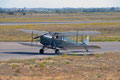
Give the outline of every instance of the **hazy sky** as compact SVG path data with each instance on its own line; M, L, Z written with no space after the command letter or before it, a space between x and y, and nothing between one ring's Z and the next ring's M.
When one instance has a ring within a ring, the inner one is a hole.
M86 7L84 8L89 7L120 7L120 0L0 0L0 7L7 8L15 7L22 8L24 7L33 8L33 7L38 8L42 7L49 8L58 8L69 7L73 7L75 8Z

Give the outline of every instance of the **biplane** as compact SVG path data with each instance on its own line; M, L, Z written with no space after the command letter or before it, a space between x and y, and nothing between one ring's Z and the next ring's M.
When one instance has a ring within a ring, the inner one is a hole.
M39 47L38 46L42 48L39 50L40 55L41 54L45 53L44 52L45 47L46 48L55 50L55 54L59 54L60 52L60 50L66 50L70 49L71 50L84 48L88 53L88 49L91 48L100 48L99 46L93 45L89 45L89 35L94 35L101 34L101 32L97 31L77 31L61 32L49 32L45 31L29 30L21 29L19 30L24 32L31 33L32 33L32 39L31 43L20 43L24 45L32 46L37 47L35 46ZM39 41L42 45L42 46L39 44L33 44L33 40L35 39L39 39ZM82 36L86 36L88 37L80 42L79 41L79 37L80 35L82 39L84 37ZM71 38L68 37L72 37L74 36L76 37L76 41L71 39ZM33 37L33 34L40 34L37 36Z

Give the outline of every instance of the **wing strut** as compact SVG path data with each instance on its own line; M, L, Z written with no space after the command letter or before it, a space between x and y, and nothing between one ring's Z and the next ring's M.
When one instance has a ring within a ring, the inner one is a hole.
M32 32L32 36L31 45L33 44L33 30Z
M77 32L76 39L76 43L78 43L78 30Z
M81 43L83 40L83 35L81 35Z

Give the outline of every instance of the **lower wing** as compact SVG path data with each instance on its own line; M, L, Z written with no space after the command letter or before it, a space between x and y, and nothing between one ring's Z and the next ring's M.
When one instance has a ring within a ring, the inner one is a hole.
M42 47L42 45L33 43L27 42L20 42L18 43L26 46L37 47Z
M70 49L85 49L83 48L92 49L101 49L101 47L100 46L92 45L62 45L58 47L61 47L63 49L67 49L65 50Z

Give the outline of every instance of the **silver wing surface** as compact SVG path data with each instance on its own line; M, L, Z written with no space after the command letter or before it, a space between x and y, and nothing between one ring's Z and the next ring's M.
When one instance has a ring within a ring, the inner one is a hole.
M62 32L51 32L43 31L31 30L19 29L19 30L24 32L37 34L44 35L42 34L50 33L50 35L52 35L56 34L62 36L80 36L83 35L81 36L94 35L101 34L101 32L97 31L76 31Z
M29 42L20 42L18 43L26 46L35 47L42 47L42 45L33 43L32 44Z
M28 33L40 34L41 35L48 33L47 31L43 31L31 30L19 29L21 31Z
M97 31L71 31L69 32L58 32L58 35L71 36L81 36L94 35L101 34L101 32Z
M94 45L60 45L59 47L63 48L62 49L68 50L71 49L69 50L80 49L86 49L84 48L91 49L101 49L101 47Z

